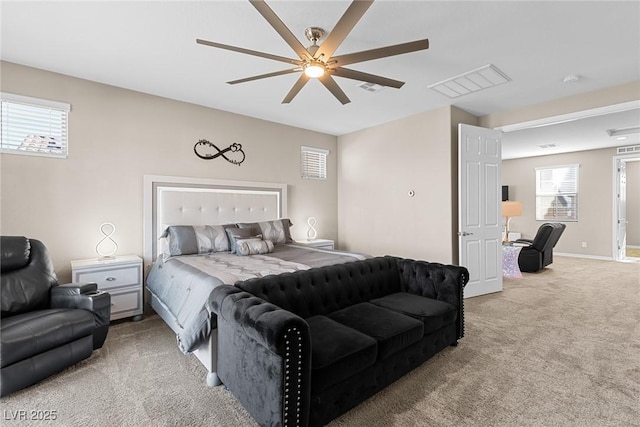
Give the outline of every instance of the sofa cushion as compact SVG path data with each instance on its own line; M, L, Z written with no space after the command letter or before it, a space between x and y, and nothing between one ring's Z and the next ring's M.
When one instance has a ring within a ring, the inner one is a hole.
M448 303L404 292L399 292L384 297L371 300L372 304L404 314L423 321L424 331L425 335L439 329L444 326L454 322L457 317L457 311L456 307Z
M91 336L95 326L94 315L89 310L69 309L51 309L30 312L2 319L1 329L0 366L3 368L17 362L86 336Z
M378 343L378 359L384 359L409 345L418 341L423 335L423 325L421 321L397 312L366 302L354 305L327 315L333 320L375 338Z
M377 341L371 337L321 315L306 319L309 326L312 346L312 355L311 359L312 369L312 386L315 391L320 391L330 385L337 383L362 370L374 364L377 356Z
M293 272L250 279L234 284L239 288L276 305L281 308L292 312L305 319L317 315L326 315L349 306L387 295L401 290L400 281L396 259L391 257L379 257Z

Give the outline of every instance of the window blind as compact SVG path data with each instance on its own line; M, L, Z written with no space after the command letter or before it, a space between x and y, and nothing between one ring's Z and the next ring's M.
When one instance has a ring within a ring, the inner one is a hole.
M553 220L578 221L578 175L579 165L565 165L567 166L547 167L536 168L536 220Z
M34 155L62 158L68 158L68 114L70 110L70 104L5 93L0 93L1 105L1 131L0 148L3 153Z
M309 179L320 179L324 180L327 179L327 156L330 152L327 150L318 148L302 146L301 149L301 172L302 178Z

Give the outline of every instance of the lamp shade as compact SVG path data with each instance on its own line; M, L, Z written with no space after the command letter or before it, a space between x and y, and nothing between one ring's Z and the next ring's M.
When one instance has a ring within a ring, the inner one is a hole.
M522 216L522 202L516 201L503 201L501 209L502 215L503 217L507 217Z

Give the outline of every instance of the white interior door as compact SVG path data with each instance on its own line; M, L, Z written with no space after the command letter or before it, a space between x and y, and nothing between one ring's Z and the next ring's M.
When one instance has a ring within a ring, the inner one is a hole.
M622 159L618 159L617 162L617 228L617 235L616 239L617 243L617 247L616 260L624 260L626 257L626 227L627 223L626 212L626 161Z
M476 296L502 290L502 221L500 205L501 201L501 131L459 124L459 175L458 179L459 209L458 231L459 239L459 262L469 270L470 279L464 291L464 297Z

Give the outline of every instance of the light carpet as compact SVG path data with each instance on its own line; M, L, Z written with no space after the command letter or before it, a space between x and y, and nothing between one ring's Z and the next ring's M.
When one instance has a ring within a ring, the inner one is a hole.
M523 279L504 280L504 292L466 299L466 333L459 346L446 349L407 375L333 422L333 426L640 426L640 263L617 263L609 261L556 257L555 262L542 272L524 275ZM105 346L86 360L34 386L1 399L2 425L111 426L253 426L257 425L224 387L208 388L205 384L205 370L193 356L184 356L178 351L173 334L157 315L148 315L142 322L120 321L112 325ZM56 421L29 420L32 411L55 411ZM27 420L14 420L23 410Z

